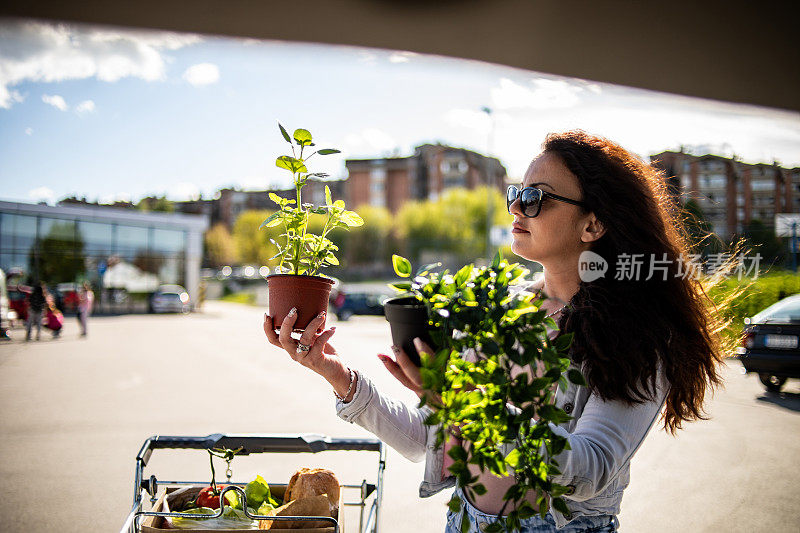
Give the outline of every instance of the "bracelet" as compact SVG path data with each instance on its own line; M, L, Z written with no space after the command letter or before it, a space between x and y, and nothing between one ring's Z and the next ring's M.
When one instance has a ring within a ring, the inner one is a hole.
M355 373L352 369L348 368L349 376L350 380L348 389L343 398L339 396L334 388L334 394L338 400L344 402L346 398L350 395L352 389L355 382Z

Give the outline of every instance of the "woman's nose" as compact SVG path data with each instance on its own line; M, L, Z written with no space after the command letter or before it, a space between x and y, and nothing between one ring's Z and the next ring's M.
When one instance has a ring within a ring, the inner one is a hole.
M523 214L520 209L520 205L519 207L520 201L518 196L509 206L508 204L508 212L513 215L517 215L523 216Z

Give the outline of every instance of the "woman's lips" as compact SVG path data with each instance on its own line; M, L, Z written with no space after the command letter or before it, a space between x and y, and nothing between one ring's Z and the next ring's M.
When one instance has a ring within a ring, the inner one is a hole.
M521 228L515 226L513 227L512 228L512 233L529 233L529 232Z

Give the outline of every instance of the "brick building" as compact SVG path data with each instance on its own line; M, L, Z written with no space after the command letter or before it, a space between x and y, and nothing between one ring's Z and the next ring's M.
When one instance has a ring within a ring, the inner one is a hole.
M296 195L295 188L278 190L249 191L227 188L219 191L218 198L211 200L195 200L174 202L175 211L184 213L199 214L207 214L210 218L212 225L222 222L231 230L241 212L249 210L277 210L276 204L267 196L271 191L282 197L294 199ZM318 205L325 204L324 189L326 184L330 187L334 199L342 198L342 180L328 180L324 181L309 179L302 191L302 201Z
M506 170L498 159L490 158L469 150L447 146L426 144L416 147L413 155L408 157L347 160L346 165L349 175L343 183L343 195L347 205L354 209L363 204L385 207L393 213L397 212L405 202L412 200L435 200L447 189L458 187L473 189L487 183L487 170L493 186L504 192L506 185Z
M741 234L746 225L757 218L767 226L773 227L775 213L800 213L800 168L784 168L776 164L749 164L739 160L711 154L701 155L690 154L683 151L667 151L649 156L655 166L664 170L669 178L670 189L685 203L690 200L695 201L720 237L727 239L736 234Z

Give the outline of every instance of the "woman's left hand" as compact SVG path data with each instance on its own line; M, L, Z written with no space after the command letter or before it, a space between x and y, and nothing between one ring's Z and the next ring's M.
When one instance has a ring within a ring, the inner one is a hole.
M378 357L390 373L405 386L411 390L420 398L424 395L420 370L411 360L402 348L397 346L391 346L395 357L394 359L384 354L378 354ZM435 351L418 337L414 339L414 345L419 353L433 354Z

